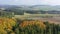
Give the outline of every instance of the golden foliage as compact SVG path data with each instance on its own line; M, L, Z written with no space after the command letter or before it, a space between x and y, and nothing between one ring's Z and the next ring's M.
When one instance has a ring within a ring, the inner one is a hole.
M43 21L35 20L33 21L22 21L24 22L20 24L21 27L25 27L29 25L31 26L36 25L37 25L42 28L45 28L46 27L44 23L43 25Z
M10 30L11 30L13 25L14 27L16 23L14 19L6 18L0 18L0 34L4 33L5 34L6 33L7 34L6 30L5 32L5 29Z

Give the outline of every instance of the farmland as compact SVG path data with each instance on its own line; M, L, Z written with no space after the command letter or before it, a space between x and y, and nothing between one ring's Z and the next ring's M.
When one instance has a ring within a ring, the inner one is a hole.
M27 18L30 17L55 17L60 16L60 14L27 14L23 15L15 15L16 18L20 17L18 18L23 17Z
M15 18L22 19L22 20L26 19L30 19L37 20L47 21L58 24L60 23L60 15L58 14L26 14L24 15L15 15Z
M18 7L14 6L16 7L12 6L14 7L9 6L11 7L4 9L6 10L2 10L0 9L1 10L0 13L1 11L0 16L0 34L60 34L60 11L56 10L50 10L46 11L45 9L43 10L39 10L37 9L36 11L36 7L34 10L34 7L29 7L31 8L27 7L28 8L24 7ZM50 9L50 8L49 7L49 9Z

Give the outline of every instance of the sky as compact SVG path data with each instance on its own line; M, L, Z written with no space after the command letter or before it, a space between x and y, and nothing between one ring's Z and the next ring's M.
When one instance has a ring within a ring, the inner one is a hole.
M0 0L0 4L7 5L60 5L60 0Z

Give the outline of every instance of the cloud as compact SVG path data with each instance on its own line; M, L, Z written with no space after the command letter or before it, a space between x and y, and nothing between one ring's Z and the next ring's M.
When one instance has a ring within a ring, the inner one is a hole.
M13 0L13 2L18 2L20 0Z
M60 0L14 0L13 2L20 4L32 5L36 5L34 4L38 5L36 4L42 5L40 4L47 5L60 5Z
M0 4L13 4L24 5L42 5L40 4L47 5L60 5L60 0L0 0Z
M42 5L43 4L54 5L60 5L60 0L41 0Z

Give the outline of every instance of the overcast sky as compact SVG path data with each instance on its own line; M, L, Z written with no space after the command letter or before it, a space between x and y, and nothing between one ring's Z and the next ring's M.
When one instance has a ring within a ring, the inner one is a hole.
M6 4L15 5L60 5L60 0L0 0L0 4L5 4L8 5Z

